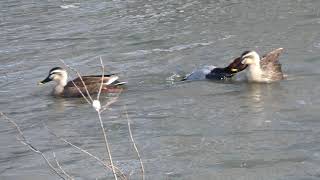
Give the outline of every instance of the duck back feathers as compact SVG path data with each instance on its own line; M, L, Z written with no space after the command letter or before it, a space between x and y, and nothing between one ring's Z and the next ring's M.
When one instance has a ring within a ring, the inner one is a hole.
M278 48L262 56L262 58L260 61L260 65L263 72L263 76L265 76L265 78L270 79L274 81L281 80L284 78L281 65L279 61L279 58L281 54L284 50L283 48Z

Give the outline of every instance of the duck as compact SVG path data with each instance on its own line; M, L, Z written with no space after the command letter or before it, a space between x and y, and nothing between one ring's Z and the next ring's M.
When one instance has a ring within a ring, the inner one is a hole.
M55 96L68 97L81 97L82 95L79 91L80 90L85 96L89 96L88 95L82 82L84 82L90 95L98 93L101 85L101 81L102 75L92 75L82 76L74 79L68 82L68 74L66 70L60 67L53 67L49 72L48 76L43 80L38 83L39 85L47 83L54 80L56 83L51 94ZM108 74L103 76L103 83L101 91L103 93L117 93L122 91L123 87L122 87L126 82L117 81L119 77L114 74ZM80 89L78 91L77 87Z
M181 80L183 81L202 80L208 79L211 80L226 80L230 79L237 73L242 71L247 68L247 65L240 62L242 61L241 57L238 57L234 59L228 66L221 68L211 65L204 66L200 68L195 70L189 74L188 74Z
M246 75L249 82L256 82L269 83L277 81L284 79L284 75L282 71L281 65L279 61L279 58L281 54L284 50L283 48L278 48L266 54L260 58L259 54L255 51L251 50L252 51L245 51L241 56L241 63L244 65L248 65Z

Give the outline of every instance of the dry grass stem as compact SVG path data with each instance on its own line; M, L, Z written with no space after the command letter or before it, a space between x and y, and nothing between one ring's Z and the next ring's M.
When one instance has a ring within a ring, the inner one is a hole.
M106 131L104 127L103 122L101 116L101 108L94 107L96 110L97 111L100 124L101 129L102 129L104 140L105 145L107 152L107 157L109 158L112 170L112 171L114 175L115 180L119 179L117 177L116 171L114 166L112 157L110 147L109 145L107 136ZM91 101L91 104L87 99L87 101L90 105L94 102L92 98L87 89L87 87L85 83L84 83L80 74L78 71L68 65L62 60L60 60L63 64L71 70L77 73L78 76L82 82L84 87L85 87L86 92ZM100 59L101 60L101 64L103 72L104 75L104 69L104 68L102 60ZM100 98L101 91L99 88L99 91L97 97ZM100 100L98 99L97 98L96 102L100 103ZM101 77L101 78L102 83L104 76ZM81 94L86 100L86 97L81 93ZM102 88L102 84L101 84L100 88L101 88Z
M111 98L111 100L110 100L104 105L102 107L100 111L101 113L110 107L110 105L116 102L117 102L119 97L122 92L122 90L120 90L120 91L117 95L116 97Z
M110 162L114 176L115 180L117 180L117 177L113 161L111 153L111 149L110 149L108 140L106 131L103 124L101 116L101 112L100 111L96 112L98 113L98 115L100 123L101 129L102 129L105 143L105 146L107 151L107 155L110 161Z
M109 168L107 169L112 170L111 165L108 164L96 156L80 147L72 143L64 138L61 137L56 134L50 129L46 126L45 127L49 130L47 131L58 139L64 142L74 148L93 158L98 162L104 167ZM117 171L117 175L123 180L125 180L127 179L123 172L117 167L116 166L114 167Z
M127 120L128 128L131 141L133 144L135 150L137 154L137 156L140 162L141 170L142 180L146 179L145 178L145 172L143 162L140 155L139 151L135 142L132 134L131 125L127 110L126 106L124 106L124 108Z
M85 100L86 100L89 105L91 105L91 103L83 93L80 89L74 82L75 81L71 80L72 83L80 93ZM83 83L84 83L84 82L83 81Z
M49 161L43 152L42 152L31 144L25 137L22 131L18 125L11 119L4 114L1 111L0 116L4 117L4 119L11 123L15 128L18 131L19 135L17 138L21 143L29 148L29 149L38 154L40 154L45 161L46 163L54 173L62 179L65 180L66 178L61 175L58 171Z
M111 151L107 136L106 130L105 130L101 115L101 106L97 111L99 120L101 129L102 129L104 140L105 145L107 152L107 156L109 159L112 169L113 174L115 179L116 180L118 179L117 176L113 161L112 154L111 156ZM101 102L100 101L99 97L100 99L101 90L103 82L104 77L103 75L101 78L102 83L101 83L99 91L97 97L97 101ZM104 68L103 63L101 57L100 59L101 67L103 72L101 73L104 75Z
M106 151L107 151L106 156L108 157L110 164L109 164L96 156L70 142L65 139L58 136L52 131L44 125L50 133L62 141L82 152L93 158L99 162L103 166L113 171L114 179L118 180L118 176L122 180L126 180L128 179L120 169L114 165L110 147L107 136L107 132L105 128L102 120L101 113L111 106L110 105L116 102L122 92L122 88L117 96L108 101L108 102L101 107L100 101L100 97L104 83L105 68L102 60L100 56L101 70L102 68L101 82L97 96L95 101L90 94L86 85L82 78L81 74L75 69L68 65L61 59L60 60L67 68L76 73L78 77L81 81L85 90L86 96L80 87L76 85L72 79L71 81L75 87L86 101L90 105L97 111L101 129L103 134ZM17 138L20 142L26 146L31 150L36 153L40 154L52 171L58 176L62 179L74 180L74 178L65 171L60 164L56 157L55 153L53 151L53 156L56 164L58 168L56 168L50 163L45 154L31 144L25 137L19 126L11 119L7 117L7 116L0 112L0 117L3 117L15 127L19 134ZM138 157L140 161L142 174L142 180L144 180L144 169L142 161L137 147L134 141L132 134L129 120L128 115L126 110L128 122L128 126L131 140L137 153Z
M57 167L59 167L59 168L62 173L63 174L70 180L74 180L74 178L67 173L66 172L62 167L56 157L55 151L54 153L53 151L53 156L56 163Z
M100 55L100 60L102 71L101 82L99 90L97 97L97 101L98 99L99 101L101 92L103 85L104 75L105 71L103 63L101 56Z
M87 103L91 105L93 101L93 100L89 92L85 83L82 78L81 74L75 69L65 63L64 60L60 59L61 62L69 69L77 74L77 75L80 79L86 91L88 98L89 96L90 102L88 99L83 93L77 85L75 84L73 80L70 81L73 83L74 87L75 86L82 96L87 102Z
M97 96L97 100L93 100L89 92L87 87L82 78L80 73L75 69L65 63L64 60L60 59L60 60L67 68L76 73L78 77L81 81L85 89L86 93L89 98L89 99L85 96L79 87L75 84L73 80L71 80L73 84L82 96L87 102L88 104L93 105L93 108L97 111L101 129L103 134L105 146L110 163L110 165L109 165L104 162L99 158L93 155L87 151L75 145L64 139L59 137L51 131L49 130L52 134L60 139L66 143L92 157L102 164L104 166L108 168L111 166L111 169L113 173L114 177L115 180L118 180L117 174L120 174L121 179L127 179L123 173L116 167L114 165L110 147L107 136L106 130L103 123L101 115L101 113L105 110L112 104L116 102L117 102L118 98L121 93L122 89L120 92L117 97L114 98L101 107L100 102L100 97L103 85L105 70L102 59L100 58L101 67L102 71L101 82ZM62 172L64 174L69 178L70 178L61 167L59 163L57 163L58 166ZM54 169L57 174L64 179L58 172L56 169ZM52 168L54 168L53 165Z

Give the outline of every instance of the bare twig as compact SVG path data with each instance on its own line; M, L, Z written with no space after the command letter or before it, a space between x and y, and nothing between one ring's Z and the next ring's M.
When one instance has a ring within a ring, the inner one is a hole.
M107 156L109 157L110 162L114 176L115 180L117 180L117 177L116 172L114 166L112 157L111 152L108 141L107 134L102 121L101 114L99 111L97 111L100 123L101 128L103 132L104 139L107 152Z
M82 152L90 157L94 158L97 161L104 167L109 168L107 169L112 170L111 165L108 164L96 156L86 150L85 150L82 148L72 143L64 138L61 137L56 134L50 129L46 126L45 126L50 134L51 134L60 140L64 142L74 148ZM115 169L116 169L118 173L117 173L119 177L123 180L125 180L127 179L123 172L117 167L115 165Z
M91 105L91 104L93 101L93 100L89 92L85 83L82 78L81 74L75 69L65 63L64 60L60 59L61 62L68 68L77 74L77 75L81 81L84 87L88 97L89 97L90 101L87 98L80 89L74 82L75 81L71 80L73 84L77 89L83 97L87 102L87 103Z
M56 163L62 173L63 174L70 180L74 180L74 178L67 173L66 172L62 167L56 157L55 151L54 153L53 151L53 156Z
M140 162L141 170L142 180L146 179L145 178L145 172L143 162L140 155L139 151L133 137L131 127L130 121L127 110L126 106L124 106L124 108L127 120L129 133L131 141L133 144L135 150L137 154L137 156Z
M72 83L76 88L82 96L87 102L90 106L91 104L91 103L83 93L80 89L75 83L72 79L71 81ZM83 81L83 83L84 83L84 82Z
M40 154L45 161L46 163L54 173L62 179L65 180L65 179L58 171L49 161L42 151L41 151L32 145L25 137L19 126L11 119L5 115L5 114L1 112L0 115L1 116L13 125L18 132L19 133L19 137L16 138L23 144L29 148L29 149L38 154Z
M111 100L110 100L104 105L102 107L100 111L101 112L105 111L108 107L109 108L110 105L116 102L117 102L119 97L122 92L122 89L120 89L120 90L116 97L111 98Z
M106 130L105 130L101 115L101 112L108 108L112 103L116 102L116 101L118 97L113 100L115 101L111 101L102 107L101 108L100 100L100 96L103 83L104 73L104 68L103 63L101 57L100 60L101 66L103 73L102 71L101 83L97 97L97 100L93 100L91 96L88 91L86 84L83 81L81 76L79 72L73 68L67 65L64 61L60 59L61 62L67 67L73 71L77 73L78 76L82 82L87 94L91 101L91 103L87 100L83 93L80 94L86 99L88 103L92 105L95 110L97 111L101 129L103 133L105 145L107 152L107 157L109 158L112 170L115 180L119 179L117 177L117 176L111 153L111 150L108 141ZM80 91L81 91L78 87L77 89Z
M104 79L104 75L105 71L103 63L101 56L100 55L100 60L102 71L101 82L99 90L97 97L98 101L100 98L100 96L103 85Z
M101 78L102 83L101 83L97 97L97 100L95 100L95 105L98 104L98 106L94 106L98 114L98 116L104 139L105 147L107 151L107 157L109 158L112 169L113 174L115 179L116 180L118 179L116 173L114 165L110 147L107 136L106 130L105 130L101 115L101 111L100 98L101 91L103 83L104 75ZM100 59L101 67L103 72L101 73L104 74L104 68L103 63L101 57Z

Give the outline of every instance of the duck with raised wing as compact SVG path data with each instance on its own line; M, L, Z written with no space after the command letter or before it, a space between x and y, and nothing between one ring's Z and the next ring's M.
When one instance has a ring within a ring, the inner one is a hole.
M225 80L230 79L237 73L243 70L248 66L246 65L241 63L242 60L241 57L237 57L239 58L234 59L227 67L221 68L214 66L205 66L201 68L195 70L191 73L186 75L182 80L182 81L195 80L202 80L206 79L215 80Z
M119 77L113 74L104 75L102 80L102 75L95 75L81 76L82 80L79 77L73 80L68 82L68 74L66 70L60 67L55 67L50 70L48 76L43 80L38 83L40 84L44 84L51 81L55 81L57 83L53 89L52 93L54 96L71 97L80 97L82 96L79 90L85 95L87 96L87 91L86 93L85 87L86 85L89 94L98 94L102 81L103 83L101 93L116 93L122 91L123 87L121 86L127 83L118 81Z
M257 52L253 51L246 51L242 54L241 58L242 58L241 64L248 65L247 73L246 73L248 81L253 82L263 82L268 83L281 80L284 79L284 75L282 71L281 65L279 62L279 58L280 54L285 50L282 48L278 48L266 54L260 58L259 54Z

